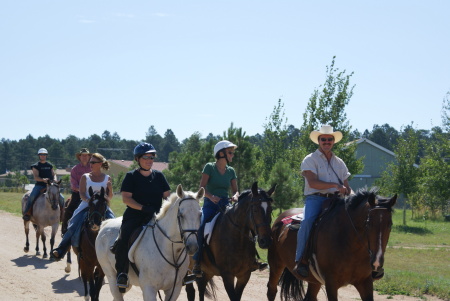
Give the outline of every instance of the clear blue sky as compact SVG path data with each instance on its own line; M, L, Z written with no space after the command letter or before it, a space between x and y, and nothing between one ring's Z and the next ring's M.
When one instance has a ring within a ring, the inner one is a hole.
M114 1L49 1L2 1L0 9L0 87L1 117L0 138L19 140L30 134L36 138L47 134L53 138L63 139L72 134L80 138L109 131L125 139L142 140L152 124L161 136L170 128L181 141L197 131L204 135L220 135L233 123L251 135L263 132L263 125L281 97L289 124L299 127L302 123L302 116L312 92L324 83L327 66L336 55L336 67L353 73L354 94L346 110L352 128L362 131L387 123L397 129L414 122L415 128L426 129L441 125L441 104L450 87L450 1L303 1L297 0L275 1L195 1L152 1L148 0Z

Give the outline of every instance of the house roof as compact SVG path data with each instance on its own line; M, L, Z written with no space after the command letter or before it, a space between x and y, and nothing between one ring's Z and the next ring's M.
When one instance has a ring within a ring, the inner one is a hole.
M395 157L396 156L395 153L374 142L366 138L361 138L356 141L357 145L358 144L365 142L381 150L382 151L387 153Z

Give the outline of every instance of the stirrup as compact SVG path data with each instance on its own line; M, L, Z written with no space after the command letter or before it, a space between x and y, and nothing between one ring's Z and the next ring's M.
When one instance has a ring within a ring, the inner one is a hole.
M183 285L191 284L192 283L196 280L197 276L194 274L187 274L183 279Z
M128 277L127 273L121 273L117 276L116 285L118 287L120 288L118 289L125 289L129 287L128 281Z
M195 265L192 271L192 274L196 276L198 278L199 278L203 277L203 273L200 267L200 265Z

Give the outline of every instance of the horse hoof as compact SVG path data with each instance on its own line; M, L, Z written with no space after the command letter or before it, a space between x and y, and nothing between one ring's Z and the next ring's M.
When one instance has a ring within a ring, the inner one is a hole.
M42 254L40 252L36 252L36 256L40 256Z
M72 272L71 271L71 267L69 266L68 266L65 268L65 272L68 273Z
M46 254L44 254L43 257L45 259L49 256Z
M27 253L29 252L29 248L28 247L24 247L24 252Z

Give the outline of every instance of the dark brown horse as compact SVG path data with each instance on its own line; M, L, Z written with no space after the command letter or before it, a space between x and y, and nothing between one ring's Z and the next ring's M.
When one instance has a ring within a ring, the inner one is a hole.
M101 267L98 262L95 247L95 241L101 224L105 219L105 215L108 208L108 204L105 198L105 191L102 186L100 193L93 193L91 186L88 191L90 196L88 215L85 223L82 227L79 248L74 248L75 255L77 255L80 275L84 285L85 295L85 300L90 296L92 301L99 300L99 295L104 279L105 275Z
M251 190L244 191L240 196L238 201L234 205L218 216L211 237L210 244L204 248L203 259L201 263L201 267L203 272L203 277L197 279L200 300L203 301L205 294L215 296L214 287L213 276L221 276L226 290L229 297L232 301L240 300L244 289L250 278L256 255L255 240L257 239L260 248L268 248L272 242L270 224L271 224L272 202L271 196L275 189L275 185L267 192L258 188L256 181L252 186ZM188 300L193 301L195 298L195 292L192 283L186 285ZM208 284L212 292L206 290ZM235 285L235 277L237 280Z
M376 190L359 190L357 194L343 199L333 199L334 205L329 208L329 212L323 215L317 223L316 228L312 230L310 239L305 253L308 257L310 275L305 280L294 271L297 236L297 231L289 230L282 220L287 217L297 214L301 209L292 209L284 212L276 220L272 228L273 240L274 242L268 251L268 258L270 269L270 274L267 294L268 300L273 301L277 293L277 284L281 283L281 297L285 300L317 300L317 295L322 285L325 285L328 300L337 300L338 288L351 284L357 289L363 301L373 301L373 281L383 276L384 255L392 224L392 209L397 199L396 195L389 199L376 196ZM308 289L305 296L303 285L303 281L308 281Z

